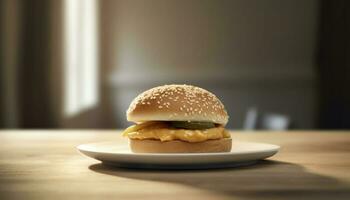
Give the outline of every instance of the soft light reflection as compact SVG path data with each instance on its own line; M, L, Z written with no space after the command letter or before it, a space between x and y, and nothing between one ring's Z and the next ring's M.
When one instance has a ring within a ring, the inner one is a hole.
M98 102L98 61L97 38L97 4L96 0L65 0L65 11L64 15L65 19L65 47L64 52L65 50L64 95L64 116L73 116L87 109L94 107Z

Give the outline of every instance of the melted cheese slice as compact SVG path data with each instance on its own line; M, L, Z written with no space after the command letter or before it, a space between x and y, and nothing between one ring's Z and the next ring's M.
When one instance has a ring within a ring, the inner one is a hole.
M137 139L141 140L146 139L154 139L162 141L166 141L179 140L190 142L202 142L207 140L214 139L230 138L230 134L222 127L217 127L208 129L200 130L177 129L169 127L165 124L159 123L161 124L156 124L137 130L129 132L124 132L123 135L128 137L131 139Z

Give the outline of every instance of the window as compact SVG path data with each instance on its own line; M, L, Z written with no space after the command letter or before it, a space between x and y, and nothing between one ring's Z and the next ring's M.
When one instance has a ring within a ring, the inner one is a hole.
M91 108L97 105L99 99L98 72L98 54L97 15L97 0L65 0L64 5L64 61L64 85L63 89L64 99L64 115L69 117Z

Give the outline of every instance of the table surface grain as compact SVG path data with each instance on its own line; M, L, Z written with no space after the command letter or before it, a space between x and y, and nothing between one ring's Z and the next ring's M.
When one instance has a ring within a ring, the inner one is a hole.
M80 144L84 143L115 140L121 144L128 141L115 131L85 130L63 131L33 131L0 131L0 199L163 199L179 199L183 200L206 199L327 199L350 199L350 132L321 132L317 131L311 132L302 131L296 132L232 132L234 140L238 140L271 143L281 145L281 151L273 157L267 160L259 162L255 165L237 168L204 170L136 170L107 167L92 159L83 156L78 153L75 147Z

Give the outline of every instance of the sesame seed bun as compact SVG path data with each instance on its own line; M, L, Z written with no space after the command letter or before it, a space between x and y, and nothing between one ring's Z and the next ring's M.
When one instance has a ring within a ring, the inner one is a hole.
M127 120L138 123L138 122L153 121L189 121L208 122L212 122L217 124L226 125L228 119L228 115L221 101L213 94L208 91L201 88L189 85L165 85L150 89L140 94L132 101L127 111Z
M232 138L224 138L220 139L209 140L202 142L193 143L177 140L162 142L158 140L150 140L152 139L144 140L139 140L129 139L129 145L131 149L134 153L202 153L225 152L230 152L232 147Z

